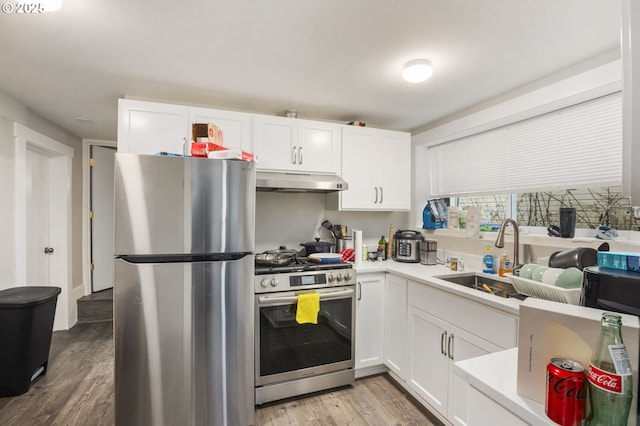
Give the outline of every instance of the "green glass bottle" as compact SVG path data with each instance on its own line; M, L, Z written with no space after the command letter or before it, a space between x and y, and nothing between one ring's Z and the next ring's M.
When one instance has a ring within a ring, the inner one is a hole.
M384 235L383 234L378 242L377 253L377 259L380 260L386 260L387 246L387 242Z
M626 349L621 336L621 327L622 321L620 315L609 313L603 313L601 322L602 326L601 333L591 359L588 375L589 403L587 418L587 425L600 426L623 426L627 424L632 398L632 371Z

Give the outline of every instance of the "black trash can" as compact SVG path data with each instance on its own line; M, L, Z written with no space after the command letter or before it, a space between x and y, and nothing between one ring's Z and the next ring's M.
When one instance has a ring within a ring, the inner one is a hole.
M44 287L30 286L12 288L0 291L0 358L0 397L20 395L28 391L32 381L41 374L46 374L57 298L61 291L60 287Z

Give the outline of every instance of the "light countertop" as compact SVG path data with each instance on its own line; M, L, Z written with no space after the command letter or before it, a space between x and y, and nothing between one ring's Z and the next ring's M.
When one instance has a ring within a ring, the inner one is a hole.
M556 425L545 415L545 408L543 404L517 394L517 368L518 348L513 348L507 350L474 358L468 360L456 362L454 366L455 374L463 378L473 387L531 425Z
M480 291L472 289L437 278L439 276L461 274L478 273L480 272L466 267L464 271L453 271L443 265L425 265L418 263L412 263L398 262L391 260L385 261L363 261L361 266L353 266L357 274L384 273L391 273L419 283L427 285L485 305L503 312L518 316L519 312L519 307L522 301L514 298L504 298L496 296ZM507 282L511 282L506 278L500 277L496 274L481 274L493 279Z

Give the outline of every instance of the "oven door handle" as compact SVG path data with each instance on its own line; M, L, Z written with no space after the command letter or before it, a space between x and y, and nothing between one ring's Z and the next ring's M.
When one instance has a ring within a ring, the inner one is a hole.
M297 302L299 296L259 296L258 300L260 304L287 303ZM354 292L353 289L346 289L341 291L322 293L320 293L320 301L344 298L349 296L353 296Z

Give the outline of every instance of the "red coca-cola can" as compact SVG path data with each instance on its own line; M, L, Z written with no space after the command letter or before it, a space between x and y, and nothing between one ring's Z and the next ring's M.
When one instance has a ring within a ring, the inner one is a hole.
M585 418L587 388L587 381L585 371L581 365L575 361L563 358L552 358L550 362L547 366L547 371L545 409L546 415L555 422L563 426L580 426Z

